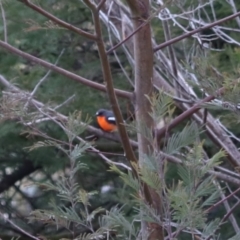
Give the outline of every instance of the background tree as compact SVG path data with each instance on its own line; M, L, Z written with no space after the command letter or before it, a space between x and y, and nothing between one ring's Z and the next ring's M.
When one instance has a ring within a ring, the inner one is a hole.
M43 235L48 239L102 239L219 239L239 239L238 194L240 181L238 171L239 162L238 137L239 69L238 65L240 41L239 37L240 15L238 1L183 1L156 1L138 0L122 2L109 0L95 1L49 1L43 2L20 0L15 2L0 1L2 21L0 48L1 117L0 150L2 239L14 237L40 239ZM102 132L88 116L94 116L98 108L111 108L116 116L119 132L115 134ZM90 133L98 137L94 143L85 141ZM26 220L32 210L31 223Z

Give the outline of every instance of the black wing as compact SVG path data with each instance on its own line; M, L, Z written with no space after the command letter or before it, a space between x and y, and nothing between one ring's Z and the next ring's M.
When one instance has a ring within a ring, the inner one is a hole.
M108 122L112 124L116 125L116 120L114 116L110 116L112 117L107 117Z

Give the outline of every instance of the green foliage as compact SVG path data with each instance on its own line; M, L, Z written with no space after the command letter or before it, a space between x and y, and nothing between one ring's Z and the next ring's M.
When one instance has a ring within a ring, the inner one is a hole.
M227 154L223 151L221 150L218 152L211 158L206 162L202 169L203 174L210 170L214 168L214 166L217 166L221 164L221 163L220 159L225 157L226 155Z
M138 178L129 171L122 170L114 165L110 166L111 173L106 170L109 166L99 160L95 153L85 154L92 145L82 140L86 132L86 127L92 121L90 117L82 118L82 116L93 116L98 108L109 107L108 99L104 94L81 85L54 73L50 74L33 97L46 103L39 113L34 106L26 104L29 94L46 73L45 69L30 62L16 57L0 49L0 57L1 73L7 76L11 83L24 89L24 95L6 91L1 97L0 114L0 157L1 177L8 175L7 171L9 167L13 170L18 169L26 159L32 161L36 166L40 165L46 175L51 173L46 184L46 178L39 180L38 186L47 190L48 195L33 199L39 209L32 212L30 219L36 225L40 222L46 223L46 238L51 231L55 236L56 230L48 225L57 226L59 232L63 231L62 226L72 233L76 233L75 239L134 239L141 238L140 220L157 224L177 232L187 231L185 240L191 235L191 231L201 232L201 239L211 237L216 240L220 221L216 218L210 222L205 208L214 204L219 199L219 193L209 172L221 163L220 159L226 154L221 150L206 160L202 148L210 146L201 140L201 131L194 122L187 125L164 140L162 151L170 156L178 156L182 161L182 165L178 165L173 177L168 176L169 166L166 159L158 151L161 146L145 156L141 167L134 165ZM3 4L6 13L8 26L8 43L20 49L55 64L60 53L65 50L57 65L79 75L100 83L104 83L98 54L94 43L55 24L17 1L8 1L0 0ZM202 89L208 94L214 94L218 88L225 86L225 95L217 96L220 100L220 110L227 109L239 114L236 108L239 102L239 48L235 48L217 53L208 52L195 59L196 74L201 80L197 92L202 95ZM93 32L93 25L90 12L81 1L52 1L41 1L41 6L52 14L68 22L89 32ZM163 120L171 119L176 112L172 98L161 91L151 97L146 96L153 107L148 111L158 129ZM109 56L114 80L114 86L123 89L131 89L112 56ZM146 202L142 194L143 183L162 200L161 215L153 206ZM199 2L189 0L166 3L174 15L182 12L182 8L189 9L199 6ZM141 133L154 145L156 140L151 130L143 122L137 127L132 127L134 134ZM227 16L232 11L229 4L222 0L212 3L217 12L218 18ZM75 93L74 100L57 110L69 116L68 121L58 118L52 110L59 106ZM159 42L165 41L162 27L155 21L153 30L158 36ZM211 7L207 6L204 10L199 9L198 13L204 20L209 21L204 11L212 18ZM123 64L131 76L132 69L126 62L126 56L118 49ZM98 191L106 184L113 186L113 192L105 194ZM172 37L183 32L178 26L171 24ZM48 116L51 120L37 124L36 119ZM125 161L124 157L117 157L113 154L109 158L114 161ZM19 121L26 124L32 121L34 123L32 128L20 125ZM179 20L184 27L189 24L189 20ZM182 58L179 42L174 45ZM185 47L189 48L191 39L185 39ZM120 100L121 108L126 109L126 103ZM168 82L171 74L164 72ZM4 35L3 29L0 25L0 36ZM3 198L2 203L12 202ZM108 48L108 36L104 38ZM212 31L201 33L210 35ZM115 179L120 175L121 182ZM158 13L158 9L154 9L154 14ZM238 239L240 235L236 235L233 239ZM59 182L59 175L64 175ZM51 199L50 205L45 204ZM39 0L33 2L39 5ZM154 3L154 7L160 7Z
M193 143L194 143L195 140L199 138L200 131L197 126L196 123L192 122L190 125L186 125L184 129L181 132L173 134L168 140L166 145L167 145L164 149L165 152L169 154L173 154L177 153L180 149L188 146Z
M239 121L239 104L240 100L239 96L240 92L239 75L239 66L238 62L239 56L239 51L236 47L236 49L227 48L224 53L228 55L229 63L224 63L224 67L221 67L221 61L218 53L214 54L209 54L202 56L197 57L194 62L196 67L195 70L195 74L202 80L199 83L201 90L208 94L215 96L216 99L214 101L202 104L202 106L210 110L214 111L213 113L223 120L226 126L232 125ZM221 93L217 92L221 89Z
M162 91L158 92L160 93L154 94L151 98L147 96L146 96L150 102L151 103L152 111L149 113L150 115L154 121L155 125L157 125L162 119L168 115L170 117L171 117L175 109L173 99L167 95Z
M134 168L137 170L140 180L145 183L159 195L163 200L163 198L170 202L171 216L172 221L177 223L176 229L204 229L203 236L208 236L212 230L216 231L219 226L219 220L215 220L211 222L207 223L207 214L204 210L205 207L213 205L219 198L219 192L214 182L213 176L206 177L206 174L215 167L221 163L219 159L225 156L224 152L220 151L213 156L206 164L203 160L203 151L202 144L191 138L191 144L194 141L193 147L188 150L182 164L178 166L178 173L180 178L177 184L174 184L170 187L166 188L165 183L159 174L159 167L157 159L152 156L146 156L141 168ZM138 204L136 211L135 219L140 218L148 222L154 222L158 224L162 224L158 212L151 206L146 203L140 196L134 199ZM131 173L125 174L113 165L112 170L119 173L125 184L126 184L135 190L133 191L139 191L139 182L134 178L133 178ZM120 213L120 209L113 209L114 220L111 216L111 222L115 224L124 231L129 230L130 223L126 221ZM190 126L191 131L183 130L190 133L189 137L195 134L195 140L198 139L199 133L195 125ZM171 145L172 143L176 147L175 143L170 137L168 144L173 149ZM164 205L163 209L165 210L164 214L168 215L168 207ZM163 189L166 189L165 194L167 195L162 195ZM189 143L185 145L189 147ZM128 227L126 229L125 222Z
M101 214L104 210L101 206L89 212L89 207L91 206L90 201L93 196L97 194L97 191L91 192L87 192L78 185L75 181L75 177L78 171L86 167L85 165L80 163L76 164L78 162L71 160L71 168L68 177L64 177L61 182L55 184L49 183L40 184L47 191L55 191L58 197L61 201L61 205L52 199L49 206L51 210L36 210L32 212L30 218L29 216L30 221L34 221L38 220L52 225L57 226L57 228L64 227L70 230L72 225L73 224L77 226L79 225L91 231L91 234L80 234L77 239L89 239L94 236L100 236L104 231L100 229L95 232L93 229L92 223L95 219L97 215ZM70 206L66 205L70 204Z
M65 129L67 129L67 131L65 131L68 137L70 143L72 143L72 142L76 137L77 136L83 133L86 129L89 124L90 124L91 120L92 119L87 116L83 121L82 118L82 112L78 111L73 112L75 113L69 115L68 119L65 126Z
M158 174L157 169L152 170L152 169L147 168L144 164L140 171L140 177L142 181L146 183L146 184L157 192L160 193L162 188L162 184L159 178L159 172Z
M116 165L111 165L110 168L110 170L120 174L120 177L126 185L130 187L134 191L133 194L138 192L140 189L141 185L139 181L136 177L133 176L132 172L128 171L128 173L125 173L120 170ZM137 171L137 168L136 169Z
M106 237L106 232L105 230L100 228L100 230L99 228L96 232L87 234L88 233L81 234L75 239L79 240L85 240L100 239L105 239Z
M229 238L229 240L238 240L240 236L240 233L238 233L233 237Z
M121 235L118 237L124 238L125 237L129 239L133 239L137 238L138 233L139 229L134 226L134 221L132 221L132 222L127 219L121 208L114 207L109 211L107 213L103 218L103 220L108 227L113 230L121 229L120 230L122 233L122 237Z
M202 235L202 236L206 238L206 239L211 236L214 239L219 239L212 233L216 232L217 228L218 229L220 221L217 217L216 219L207 224L206 225L203 230Z

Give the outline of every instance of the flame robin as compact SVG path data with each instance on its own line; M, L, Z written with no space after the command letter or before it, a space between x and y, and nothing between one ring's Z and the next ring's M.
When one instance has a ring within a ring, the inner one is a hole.
M104 131L108 132L112 132L117 130L116 120L114 115L112 111L107 110L103 109L101 109L96 112L97 122L100 128Z

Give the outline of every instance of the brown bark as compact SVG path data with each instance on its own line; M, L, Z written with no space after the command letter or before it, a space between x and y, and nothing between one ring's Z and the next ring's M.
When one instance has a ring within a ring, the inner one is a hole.
M140 168L144 160L144 155L149 154L152 150L152 143L141 134L142 125L147 126L148 129L153 130L153 119L150 117L149 112L151 108L150 102L147 100L146 95L151 97L153 90L153 50L151 36L151 28L149 23L147 23L149 16L149 0L139 0L134 2L134 7L129 3L131 9L133 25L133 32L141 26L141 30L137 31L134 37L134 48L135 70L135 112L137 125L138 133L139 164ZM160 240L164 239L163 234L163 228L157 224L142 222L142 238L144 239L155 240L159 239ZM145 185L143 194L142 194L146 201L154 207L160 213L160 208L161 204L160 200L157 195L150 188L149 190ZM150 191L151 196L151 200L148 198L146 193ZM130 0L127 2L131 2Z

